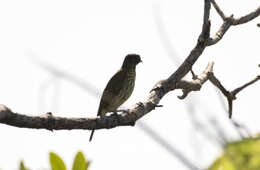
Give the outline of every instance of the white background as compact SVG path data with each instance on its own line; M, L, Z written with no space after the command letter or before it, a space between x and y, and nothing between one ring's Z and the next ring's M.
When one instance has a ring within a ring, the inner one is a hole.
M168 77L188 55L194 46L201 31L204 1L142 0L74 0L47 0L43 1L35 0L0 0L0 75L1 79L0 88L0 102L16 112L37 115L52 111L55 116L76 117L95 117L102 91L111 76L119 69L126 54L131 53L140 54L144 63L137 66L136 87L131 97L123 106L127 108L140 101L144 101L152 87L157 81ZM183 101L176 98L182 91L175 91L168 94L161 100L162 108L158 108L141 119L135 127L120 127L109 130L96 130L92 143L87 142L91 131L75 130L69 131L65 130L52 132L45 130L22 129L0 124L0 170L13 170L18 169L19 160L25 160L25 164L32 169L49 169L48 154L51 150L57 153L66 161L69 170L71 167L73 158L77 151L81 150L92 163L90 169L95 170L166 169L187 169L186 165L176 155L176 150L195 165L200 168L207 168L221 153L221 145L215 140L223 140L223 136L217 133L215 129L221 130L226 136L228 140L238 140L239 136L235 128L231 125L222 102L226 103L225 98L219 96L212 84L207 82L199 92L193 92ZM254 78L260 71L257 66L260 62L259 53L260 29L255 25L260 22L260 17L253 21L243 25L231 27L222 40L216 45L207 48L194 66L194 71L198 74L204 69L209 61L215 61L214 71L216 75L227 89L231 90ZM234 103L234 114L233 119L245 125L253 134L259 132L259 82L238 94L238 98ZM244 1L240 0L217 0L227 16L233 14L237 17L247 14L259 6L259 0ZM213 36L223 22L212 7L211 13L212 29L211 33ZM50 67L60 71L68 76L64 77L50 73ZM206 137L205 131L210 133L214 137ZM204 126L195 126L195 122L200 122ZM147 126L154 133L147 133Z

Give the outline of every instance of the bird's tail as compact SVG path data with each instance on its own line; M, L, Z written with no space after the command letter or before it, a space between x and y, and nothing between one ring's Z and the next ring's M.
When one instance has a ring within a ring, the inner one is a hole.
M99 106L98 112L97 115L98 116L102 114L103 114L102 109L100 108L103 108ZM95 130L92 130L89 140L89 142L92 140L94 133ZM105 111L104 113L106 113Z
M92 130L89 140L89 142L92 140L94 133L95 130Z

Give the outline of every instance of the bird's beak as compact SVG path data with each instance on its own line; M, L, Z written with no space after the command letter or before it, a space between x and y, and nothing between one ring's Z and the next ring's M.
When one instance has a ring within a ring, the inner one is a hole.
M143 63L142 59L141 61L140 59L140 63Z

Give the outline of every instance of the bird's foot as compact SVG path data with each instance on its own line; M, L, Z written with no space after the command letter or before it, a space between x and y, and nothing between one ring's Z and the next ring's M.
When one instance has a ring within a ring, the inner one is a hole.
M131 126L135 126L135 121L133 121L129 123Z
M117 112L122 112L130 114L129 110L117 110ZM134 126L135 126L135 121L133 121L129 123L129 125Z
M118 123L120 123L120 121L119 116L117 112L112 112L114 113L110 116L116 117Z

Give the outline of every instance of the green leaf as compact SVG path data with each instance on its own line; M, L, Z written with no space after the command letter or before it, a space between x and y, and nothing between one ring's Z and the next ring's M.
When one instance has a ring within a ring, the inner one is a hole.
M28 170L25 166L23 161L20 161L20 163L19 170Z
M218 158L208 170L236 170L232 163L224 156L220 156L222 157Z
M86 160L83 153L82 152L78 152L75 157L74 160L73 166L72 170L87 170L88 167L90 163L91 162L87 161Z
M260 137L255 137L257 138L250 138L244 139L240 141L232 142L227 144L221 157L218 158L212 165L209 169L210 170L238 170L236 169L243 170L256 170L260 169Z
M65 164L61 158L56 154L52 152L50 152L49 156L51 167L52 170L66 170L66 168Z

